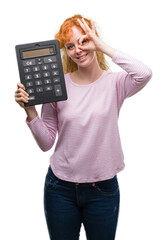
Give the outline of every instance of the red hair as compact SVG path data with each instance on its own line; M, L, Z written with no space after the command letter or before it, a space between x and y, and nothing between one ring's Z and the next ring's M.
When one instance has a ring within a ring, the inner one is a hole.
M63 48L64 44L70 40L70 39L73 35L72 27L75 26L79 28L80 30L81 28L82 33L85 34L84 30L80 27L80 25L77 20L78 19L82 20L82 16L80 15L74 15L73 17L69 18L67 18L61 26L59 31L55 36L55 37L59 42L60 49L61 48ZM91 22L91 21L85 18L84 19L90 28L92 29ZM97 31L96 34L98 37Z
M78 68L76 63L72 61L72 60L67 54L65 46L64 46L66 42L70 41L70 39L73 35L72 27L75 26L81 29L82 33L85 34L84 30L81 27L77 20L77 19L81 19L80 20L84 17L78 14L66 19L61 26L59 32L55 35L55 39L57 39L58 40L60 49L63 49L64 55L63 53L63 58L62 60L64 73L72 72L77 70ZM109 68L104 57L104 54L100 52L96 52L98 62L100 67L104 70L108 70ZM89 27L92 29L92 27L91 20L84 18ZM99 36L96 30L95 31L96 34L99 38Z

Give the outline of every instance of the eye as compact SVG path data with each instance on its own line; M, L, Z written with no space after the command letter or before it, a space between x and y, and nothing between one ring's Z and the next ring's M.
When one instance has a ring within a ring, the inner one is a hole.
M70 45L66 47L68 48L66 49L71 50L73 47L73 45Z
M86 39L82 41L82 44L84 44L89 41Z

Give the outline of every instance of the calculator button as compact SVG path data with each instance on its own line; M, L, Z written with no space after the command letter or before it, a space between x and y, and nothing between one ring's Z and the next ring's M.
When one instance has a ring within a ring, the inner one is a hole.
M60 77L54 77L53 80L54 83L60 82Z
M51 79L46 79L45 78L44 83L47 84L51 83Z
M41 76L41 74L39 73L35 74L34 73L34 78L40 78Z
M40 70L40 67L39 66L35 66L34 68L33 66L33 71L35 72Z
M24 68L24 73L32 72L30 71L32 70L28 67L29 68Z
M56 62L57 61L56 56L52 56L50 57L44 57L44 63L49 63Z
M56 97L57 96L61 96L62 94L61 85L59 84L54 86L55 90Z
M51 64L51 68L53 69L58 68L58 64L54 63L56 64Z
M31 59L33 60L24 60L23 62L23 66L28 66L35 65L36 64L35 59Z
M50 75L50 73L48 72L44 72L43 75L45 77L49 77Z
M42 68L44 70L48 70L49 69L49 65L43 65Z
M52 75L55 76L55 75L59 75L59 71L58 70L54 70L53 72L52 70Z
M30 100L35 100L35 96L33 95L31 96L29 96L29 100L32 101Z
M36 82L35 80L35 85L42 85L42 81L41 80L37 80Z
M37 64L40 65L43 63L42 60L42 58L38 58L37 60Z
M26 86L28 87L33 86L33 82L26 82Z
M30 93L34 93L34 90L35 89L31 88L26 90L28 92L26 93L32 94Z
M47 86L46 85L45 90L48 91L52 90L52 86Z
M31 75L25 75L25 80L29 80L33 78L32 77Z
M37 89L36 87L36 92L39 92L37 93L42 92L43 92L43 88L42 87L38 87Z

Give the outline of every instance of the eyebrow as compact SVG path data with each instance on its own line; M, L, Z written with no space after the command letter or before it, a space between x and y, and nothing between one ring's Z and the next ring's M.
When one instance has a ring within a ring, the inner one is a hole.
M66 43L64 44L66 45L72 45L74 43L68 42ZM79 39L78 37L77 42L79 42L80 37Z
M73 43L68 42L66 43L64 44L66 45L72 45Z

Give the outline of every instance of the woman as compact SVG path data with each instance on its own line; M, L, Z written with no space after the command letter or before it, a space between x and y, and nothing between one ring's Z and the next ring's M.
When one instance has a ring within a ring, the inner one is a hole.
M79 239L81 223L83 223L87 238L91 240L111 240L115 239L119 210L119 199L120 195L117 175L124 167L123 154L119 134L118 123L119 111L125 99L135 94L143 88L151 78L153 72L146 65L134 58L124 53L109 46L100 39L97 33L93 22L79 15L76 15L65 20L55 38L59 40L59 44L64 53L63 58L63 63L68 99L64 101L42 105L41 119L38 115L35 106L25 107L24 103L28 102L28 96L23 85L18 82L18 88L15 94L15 99L18 104L25 109L27 116L26 122L35 138L40 148L44 151L48 150L53 146L58 130L58 140L53 154L50 159L50 165L45 179L44 198L44 203L45 213L50 239L55 240L75 240ZM124 70L120 72L110 72L105 61L104 54L108 55L114 63L120 66Z

